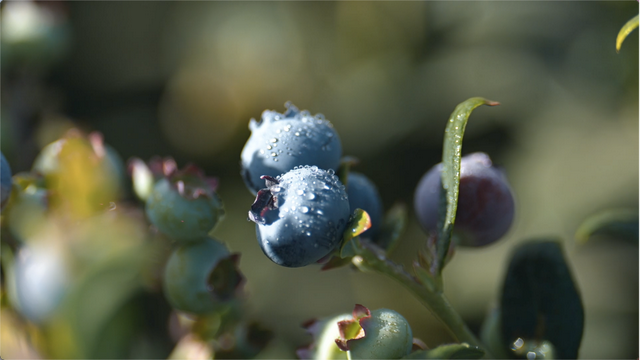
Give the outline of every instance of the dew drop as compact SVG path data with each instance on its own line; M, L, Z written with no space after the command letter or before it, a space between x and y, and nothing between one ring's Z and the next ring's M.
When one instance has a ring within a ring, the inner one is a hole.
M267 150L271 150L272 148L272 146L271 145L267 145L266 149L267 147Z
M301 206L303 207L300 207L300 211L303 213L307 213L309 212L309 208L305 206Z
M301 189L296 191L297 195L302 195L304 194L304 190Z
M276 152L272 152L271 155L272 157L276 157L277 155L277 153Z
M304 197L309 200L314 200L316 197L316 195L312 193L309 193Z
M299 132L295 132L294 134L297 138L298 136L299 138L300 134Z
M273 138L269 140L271 141L269 142L274 143L278 142L278 139L277 138Z

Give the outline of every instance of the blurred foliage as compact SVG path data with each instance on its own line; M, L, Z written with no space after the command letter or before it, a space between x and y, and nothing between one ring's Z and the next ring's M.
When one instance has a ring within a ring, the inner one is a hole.
M294 358L294 349L309 340L299 325L308 318L336 315L359 303L394 309L407 317L416 335L430 346L452 341L440 324L396 283L343 268L324 272L313 266L294 270L281 268L267 260L257 246L254 227L244 219L253 200L240 178L239 154L249 134L247 123L266 109L281 110L288 99L301 108L325 114L340 134L345 154L361 159L355 169L375 181L387 208L397 201L411 204L416 184L424 172L440 161L445 123L454 105L474 95L499 100L502 106L475 114L466 130L464 153L484 151L505 168L517 198L516 224L501 243L482 250L458 250L445 271L447 297L475 331L498 295L509 252L525 238L554 234L571 240L582 219L605 208L638 208L638 31L629 34L619 55L612 46L622 25L638 13L637 1L585 2L50 2L5 1L0 4L2 36L1 149L16 174L30 169L42 147L62 137L69 128L100 132L122 159L173 155L181 166L191 160L220 179L219 191L228 215L213 234L243 255L239 266L247 279L249 315L276 332L274 339L261 358ZM6 226L16 208L2 214L2 357L106 357L161 358L184 351L200 354L199 342L168 326L171 310L161 296L158 277L169 251L165 238L151 233L126 180L124 188L111 180L89 140L69 139L60 166L69 169L28 183L12 197L30 198L29 209L38 209L44 220L42 229ZM577 250L569 240L564 246L585 306L585 335L579 356L593 358L638 357L638 243L591 242ZM7 293L10 262L21 261L29 268L29 258L12 251L17 243L43 248L31 252L55 258L45 262L67 278L59 283L66 289L50 318L37 325L18 316ZM394 260L408 265L427 240L410 213L408 226L393 255ZM43 190L51 201L41 205Z

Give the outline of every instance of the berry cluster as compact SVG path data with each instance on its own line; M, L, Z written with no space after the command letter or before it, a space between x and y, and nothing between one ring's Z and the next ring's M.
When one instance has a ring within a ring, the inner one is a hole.
M375 184L363 174L348 171L348 167L338 165L341 154L340 140L332 125L322 116L310 116L308 111L300 111L288 102L285 114L264 110L260 124L252 119L249 126L252 132L241 154L242 173L248 189L257 196L249 212L249 219L255 223L258 241L264 253L276 264L289 267L305 266L331 256L343 245L343 235L356 208L365 210L370 219L370 228L360 236L379 244L385 243L379 239L383 220L382 203ZM461 245L480 246L492 243L504 235L512 223L514 210L513 196L504 175L494 167L487 154L477 153L463 158L461 164L460 196L456 227ZM440 199L440 164L426 173L418 186L415 197L416 214L427 233L436 232ZM343 174L344 185L335 170Z

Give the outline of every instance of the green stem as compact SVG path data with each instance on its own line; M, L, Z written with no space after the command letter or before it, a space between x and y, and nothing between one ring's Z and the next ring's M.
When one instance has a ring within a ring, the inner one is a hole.
M471 331L460 316L451 305L442 292L441 287L432 286L425 286L419 282L416 278L404 270L401 266L394 263L385 257L383 253L378 251L370 245L359 242L356 251L358 256L354 257L353 262L358 268L364 271L372 271L377 272L392 278L400 283L407 289L442 322L452 335L460 342L464 342L472 346L480 347L485 353L485 358L492 358L492 356Z

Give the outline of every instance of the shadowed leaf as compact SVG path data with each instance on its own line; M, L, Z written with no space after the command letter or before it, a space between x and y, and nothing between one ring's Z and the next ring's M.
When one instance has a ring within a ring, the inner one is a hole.
M500 324L505 348L511 349L512 345L520 343L548 341L555 346L558 359L576 359L583 332L584 314L582 303L559 243L550 239L525 243L516 249L508 268L501 300L501 317Z

